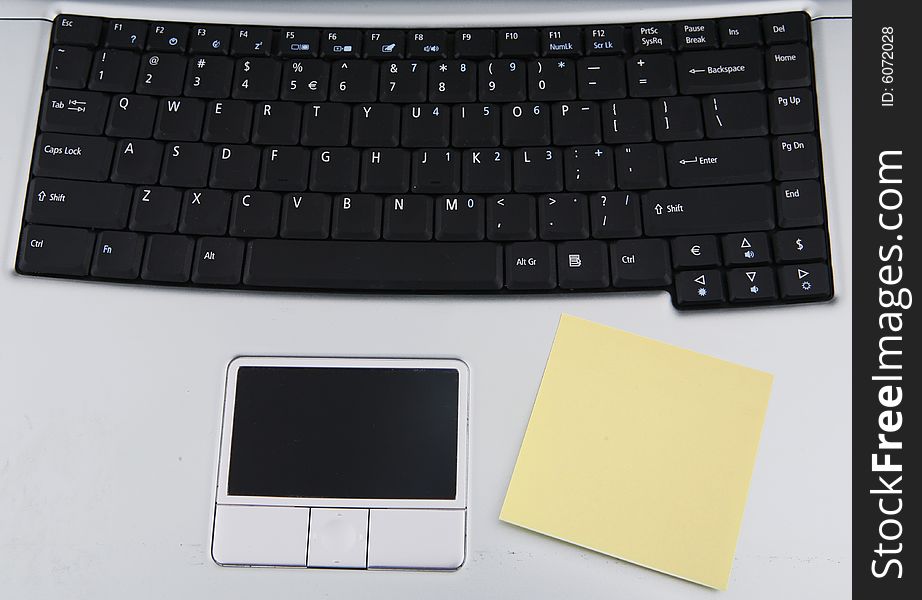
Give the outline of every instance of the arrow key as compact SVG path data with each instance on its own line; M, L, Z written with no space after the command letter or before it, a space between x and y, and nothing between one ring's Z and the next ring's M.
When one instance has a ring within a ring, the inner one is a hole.
M782 267L779 271L779 280L782 298L787 300L808 299L819 299L831 296L831 292L829 268L826 264L818 263L808 263Z
M721 273L717 270L703 270L701 271L689 271L677 273L675 278L676 292L676 305L681 306L690 306L723 302L725 298L724 288Z
M731 269L727 274L729 293L731 302L754 302L772 300L778 297L773 273L771 267L753 267L749 268Z
M763 232L753 232L755 233L733 234L723 236L723 252L725 264L729 266L764 264L771 261L771 255L767 235Z

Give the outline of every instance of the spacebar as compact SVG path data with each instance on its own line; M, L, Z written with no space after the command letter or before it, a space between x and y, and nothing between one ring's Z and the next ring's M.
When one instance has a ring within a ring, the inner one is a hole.
M403 290L426 291L455 290L499 290L502 286L502 246L491 242L384 242L269 240L254 240L249 243L243 278L244 284L252 286L356 290Z

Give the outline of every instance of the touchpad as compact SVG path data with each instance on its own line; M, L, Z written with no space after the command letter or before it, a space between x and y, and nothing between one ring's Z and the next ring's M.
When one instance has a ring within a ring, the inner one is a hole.
M456 360L239 358L229 365L213 541L213 557L218 564L346 568L455 569L464 559L466 497L468 372L465 363Z

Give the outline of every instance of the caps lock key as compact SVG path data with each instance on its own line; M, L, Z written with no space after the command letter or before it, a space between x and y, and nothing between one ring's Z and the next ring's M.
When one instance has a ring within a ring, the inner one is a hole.
M35 153L33 163L33 174L37 176L96 181L105 181L108 177L113 150L113 142L105 138L77 135L44 133L39 136L35 146Z

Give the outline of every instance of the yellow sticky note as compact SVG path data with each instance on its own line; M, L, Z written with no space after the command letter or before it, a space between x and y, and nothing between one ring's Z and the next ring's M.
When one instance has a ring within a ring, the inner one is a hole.
M688 580L726 590L772 381L772 375L564 314L561 320L500 515L503 521Z

